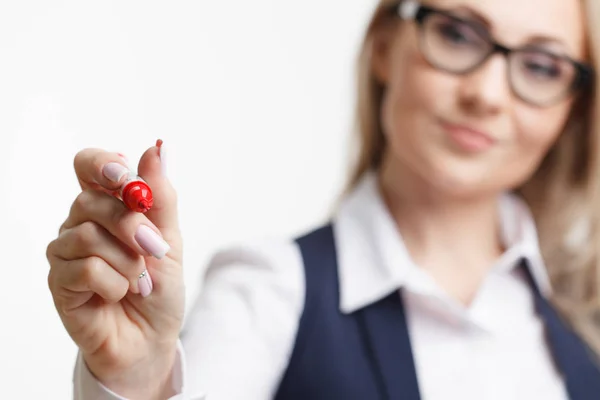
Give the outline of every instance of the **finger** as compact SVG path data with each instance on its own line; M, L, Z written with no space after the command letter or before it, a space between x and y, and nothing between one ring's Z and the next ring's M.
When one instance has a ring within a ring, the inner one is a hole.
M51 256L51 270L48 278L51 291L56 297L61 299L60 307L63 313L78 308L87 302L95 293L108 302L112 303L120 301L127 293L129 288L129 281L109 265L102 259L95 256L73 260L63 260Z
M135 293L139 293L138 282L138 278L146 268L145 262L142 256L134 252L115 237L109 233L106 229L94 222L90 221L86 221L81 224L69 229L64 230L56 240L49 245L51 253L65 260L71 260L95 256L101 258L123 276L129 280L130 286L130 290Z
M101 188L109 192L119 189L128 174L133 172L129 168L126 161L123 156L117 153L109 152L99 149L89 148L81 151L74 157L74 166L76 174L82 189L92 188L97 189Z
M179 237L179 232L177 195L175 190L171 184L165 173L166 167L166 152L164 144L159 140L156 146L150 147L141 157L138 167L139 175L152 187L154 201L153 206L146 214L151 221L158 227L165 237Z
M107 194L93 190L84 190L78 195L71 208L69 215L61 228L61 232L74 227L88 221L92 221L100 225L116 238L138 254L147 256L151 255L159 259L163 258L171 247L162 237L161 233L144 214L139 213L128 210L121 201Z

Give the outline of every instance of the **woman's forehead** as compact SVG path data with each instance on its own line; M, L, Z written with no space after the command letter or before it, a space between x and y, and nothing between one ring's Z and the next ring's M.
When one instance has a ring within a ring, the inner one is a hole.
M422 3L450 9L459 9L467 15L472 11L481 16L490 23L490 29L496 38L506 44L514 46L522 44L533 37L548 37L560 42L567 52L573 56L581 57L584 53L585 45L585 25L583 5L581 0L429 0Z

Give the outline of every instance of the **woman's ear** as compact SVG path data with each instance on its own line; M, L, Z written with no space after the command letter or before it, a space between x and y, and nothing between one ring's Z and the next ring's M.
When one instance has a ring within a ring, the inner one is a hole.
M371 68L373 76L381 85L385 86L388 82L390 78L392 59L392 50L394 41L395 25L383 23L374 30L372 38L371 61Z

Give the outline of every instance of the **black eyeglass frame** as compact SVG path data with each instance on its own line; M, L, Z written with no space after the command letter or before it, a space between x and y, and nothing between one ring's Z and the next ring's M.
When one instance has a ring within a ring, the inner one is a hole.
M477 25L472 24L449 11L421 4L417 1L411 0L403 0L391 4L388 10L389 13L404 20L414 19L421 31L420 41L422 42L423 38L423 29L426 19L430 16L435 14L442 15L455 21L462 23L466 23L479 33L491 46L489 51L479 62L465 70L456 71L442 67L436 64L435 67L453 74L460 75L467 74L475 70L485 63L488 59L497 53L501 54L508 60L510 54L533 50L534 49L526 47L512 48L499 43L491 36L488 30ZM560 101L566 97L593 83L595 75L595 70L591 65L575 60L567 56L544 50L536 47L534 50L546 54L550 57L563 60L574 66L575 70L575 75L573 81L566 91L545 103L533 103L540 106L546 106ZM531 104L531 100L523 99Z

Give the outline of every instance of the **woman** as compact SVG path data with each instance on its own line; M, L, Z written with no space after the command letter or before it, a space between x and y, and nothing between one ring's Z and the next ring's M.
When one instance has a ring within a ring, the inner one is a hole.
M66 329L80 349L74 382L77 398L161 398L256 399L597 399L600 392L600 374L592 348L600 351L600 332L594 321L599 306L598 231L599 212L598 117L595 71L600 55L600 3L594 0L430 0L426 2L384 0L377 8L360 53L358 103L360 153L349 191L329 224L294 240L253 244L221 252L210 263L202 292L180 337L183 312L182 243L177 223L176 194L161 170L161 151L153 146L142 157L138 170L156 191L155 207L145 215L129 212L108 193L118 187L126 171L118 154L88 149L76 155L75 168L83 189L56 239L48 246L49 286Z

